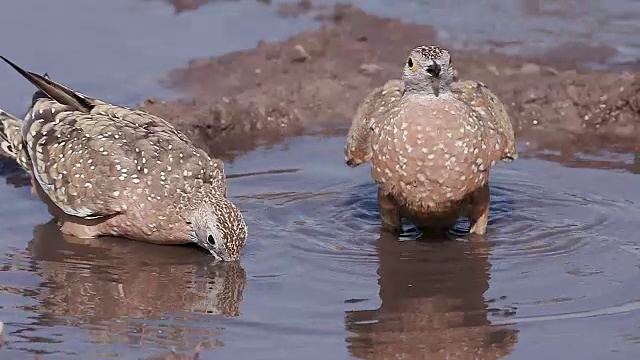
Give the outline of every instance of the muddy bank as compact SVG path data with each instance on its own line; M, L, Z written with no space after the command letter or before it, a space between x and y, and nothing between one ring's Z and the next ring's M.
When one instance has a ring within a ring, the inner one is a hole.
M347 126L358 104L368 90L398 76L406 53L415 45L437 43L435 31L429 26L403 23L397 20L376 17L350 6L342 5L332 9L311 9L323 24L322 29L303 32L282 43L260 43L256 48L212 58L192 60L186 68L175 70L170 75L169 85L186 90L187 95L181 100L167 102L149 98L141 107L171 119L201 145L215 154L226 153L230 158L236 153L249 150L260 144L278 142L283 136L300 134L314 127ZM485 82L508 104L519 139L530 141L531 146L575 151L604 146L628 149L634 147L639 131L640 107L639 82L636 74L630 73L575 70L576 56L563 57L557 53L538 56L536 62L510 56L453 49L454 62L461 78L472 78ZM602 58L602 53L611 49L581 49L587 60Z

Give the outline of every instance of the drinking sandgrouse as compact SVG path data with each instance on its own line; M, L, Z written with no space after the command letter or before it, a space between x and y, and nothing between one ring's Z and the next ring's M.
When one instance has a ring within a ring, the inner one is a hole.
M489 209L489 169L500 160L507 162L517 159L513 129L506 109L497 96L482 83L470 80L456 81L449 51L436 46L422 46L412 49L405 63L402 80L390 80L385 85L370 92L355 113L345 146L345 161L351 168L372 160L372 178L379 184L378 195L383 230L398 234L401 230L401 218L406 217L419 226L439 230L450 229L461 215L471 219L471 233L483 235L486 231Z
M0 110L0 144L4 153L13 158L29 173L35 191L48 206L49 211L61 226L61 232L78 237L89 238L105 235L118 236L158 244L180 244L195 243L206 249L217 259L227 261L237 260L246 241L247 229L241 212L226 196L224 165L222 161L210 157L165 120L145 112L116 105L84 95L53 81L46 76L26 71L3 57L1 58L39 89L33 95L32 104L23 121Z

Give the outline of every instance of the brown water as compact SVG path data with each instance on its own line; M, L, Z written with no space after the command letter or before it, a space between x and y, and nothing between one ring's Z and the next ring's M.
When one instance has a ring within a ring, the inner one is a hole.
M189 352L201 341L204 359L321 359L410 357L495 359L505 355L517 359L561 358L600 359L635 359L640 353L640 241L636 232L640 211L640 192L633 156L604 154L598 159L577 158L559 163L552 153L533 154L522 148L522 158L511 165L501 164L492 174L492 211L487 242L479 243L463 238L437 244L380 236L375 191L367 166L349 170L342 161L343 135L330 137L313 136L290 139L281 146L249 152L228 165L230 194L245 213L251 233L240 264L212 264L206 253L195 247L166 247L116 239L82 240L62 236L51 223L44 205L30 195L30 187L15 187L13 176L0 185L0 320L5 323L5 346L0 352L0 359L23 359L27 353L46 353L45 359L136 358L164 352L171 346ZM130 104L157 90L154 78L192 57L246 47L267 35L278 39L311 24L302 19L277 19L273 10L250 1L215 4L175 17L172 9L160 2L78 0L54 5L46 0L21 0L0 11L0 42L3 53L33 70L50 72L83 92ZM1 107L21 114L33 90L10 71L4 69L0 80ZM70 42L91 39L105 50L74 53L50 37L50 20L58 20ZM235 25L233 42L215 31ZM96 71L96 78L86 78L88 71ZM99 13L98 18L75 17ZM10 174L6 162L0 172ZM243 15L252 21L238 22Z

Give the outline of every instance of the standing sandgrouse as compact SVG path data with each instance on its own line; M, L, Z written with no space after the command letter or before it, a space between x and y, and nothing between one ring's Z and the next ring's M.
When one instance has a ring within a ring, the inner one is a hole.
M63 233L83 238L90 238L105 235L117 236L159 244L180 244L195 243L206 249L217 259L227 261L237 260L246 241L247 229L241 212L226 196L224 165L222 161L211 158L165 120L145 112L111 104L72 90L44 76L24 70L5 58L0 57L39 89L33 95L31 107L22 121L0 109L0 144L3 152L17 161L30 174L34 190L47 205L50 213L59 223Z
M372 160L372 178L379 184L378 198L384 230L396 233L401 232L401 217L407 217L419 226L439 230L450 229L460 215L471 219L471 233L485 234L489 209L489 170L499 159L509 163L517 158L513 129L507 112L501 101L484 84L474 81L454 81L454 71L448 51L436 46L420 46L411 51L405 64L402 80L390 80L385 85L370 92L356 112L345 145L345 161L352 168Z

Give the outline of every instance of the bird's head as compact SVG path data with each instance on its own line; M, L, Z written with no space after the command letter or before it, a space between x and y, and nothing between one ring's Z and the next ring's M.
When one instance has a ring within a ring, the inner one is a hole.
M191 240L200 246L208 250L216 259L224 261L234 261L239 259L241 251L246 244L247 228L240 210L230 201L222 195L215 195L208 201L194 210L188 222L192 226Z
M455 77L455 72L451 63L451 57L448 51L437 46L420 46L411 50L404 67L403 78L405 86L406 92L416 92L432 94L438 96L443 92L448 90Z

